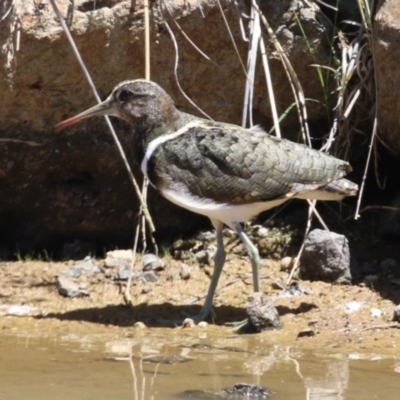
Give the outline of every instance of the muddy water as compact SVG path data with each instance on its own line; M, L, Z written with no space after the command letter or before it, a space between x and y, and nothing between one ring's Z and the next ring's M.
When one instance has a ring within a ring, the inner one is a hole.
M396 350L386 355L353 351L327 351L323 349L305 350L300 348L283 346L265 346L262 335L240 336L203 331L147 329L134 331L127 337L119 337L115 335L91 336L68 335L55 337L33 337L4 335L0 336L0 399L14 400L81 399L150 399L163 400L183 398L223 398L221 389L243 382L254 385L260 385L275 392L272 399L352 399L398 399L400 387L400 358ZM203 389L210 397L200 396ZM243 397L228 397L238 399Z

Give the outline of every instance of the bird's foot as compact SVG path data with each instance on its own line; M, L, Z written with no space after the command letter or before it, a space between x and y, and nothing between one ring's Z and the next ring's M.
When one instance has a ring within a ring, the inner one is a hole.
M216 319L216 314L212 307L213 306L209 307L203 306L199 314L195 315L192 315L188 313L182 311L182 315L193 320L196 323L198 323L206 320L209 315L211 315L213 321L214 320Z
M190 314L185 312L180 312L185 318L174 320L158 319L157 322L169 326L184 326L192 324L198 324L198 323L206 320L209 315L211 315L213 320L216 319L216 314L212 307L203 306L199 314L195 315Z
M246 317L246 319L241 321L231 322L226 323L226 325L232 327L233 332L237 333L240 332L247 332L250 326L249 320Z

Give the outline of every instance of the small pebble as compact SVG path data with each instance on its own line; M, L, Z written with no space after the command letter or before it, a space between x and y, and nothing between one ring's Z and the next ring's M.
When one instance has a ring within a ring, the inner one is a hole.
M120 268L118 269L126 268L130 268L132 262L133 256L133 251L131 250L113 250L115 251L110 251L106 253L106 258L104 261L104 267L107 268Z
M184 264L185 265L182 265L180 273L180 276L182 280L186 280L190 279L191 275L191 268L188 266Z
M188 260L191 256L190 252L189 251L179 250L175 250L173 253L173 258L176 260Z
M229 238L231 238L235 236L235 232L229 229L224 229L223 232L223 236Z
M393 322L394 321L400 322L400 304L398 305L394 308Z
M144 254L142 257L142 269L145 271L155 271L162 270L163 268L163 264L161 260L156 255L149 253L148 254Z
M384 314L383 313L382 310L375 308L371 308L370 313L371 316L375 318L380 317Z
M157 282L158 278L156 274L152 271L147 271L143 273L143 276L146 282L153 282L151 283Z
M182 326L184 328L191 328L195 327L195 323L193 319L189 318L187 318L183 321Z
M121 270L112 278L115 280L120 281L124 281L129 279L131 273L131 269L130 268L126 268ZM133 269L132 272L132 280L139 280L143 278L143 272L137 269Z
M280 262L280 271L282 271L289 272L292 268L294 264L294 258L290 257L287 256L287 257L282 258Z
M216 239L216 234L215 232L207 231L206 232L202 232L197 235L196 240L203 241L211 241Z
M200 264L208 264L210 260L210 255L208 251L202 250L200 251L198 251L195 255L196 261Z
M83 275L94 275L98 273L102 273L104 270L97 266L96 262L90 257L86 257L83 261L74 265L70 268L63 271L59 273L58 277L72 277L77 278Z
M12 315L21 316L29 314L33 309L33 308L27 305L12 305L8 307L7 314Z
M360 310L364 302L352 301L345 304L344 303L344 308L346 313L350 314L359 310Z
M89 292L85 289L73 278L72 277L58 276L57 279L58 290L59 294L66 297L75 298L80 297L89 296Z
M306 329L298 333L297 338L310 337L311 337L315 336L315 332L313 330L309 329Z
M142 322L139 321L134 324L134 328L141 329L148 327Z
M208 326L208 323L205 321L201 321L196 325L199 327L203 328Z
M151 290L152 289L148 286L144 286L142 289L142 293L145 294L149 293Z
M269 229L260 225L254 225L253 228L253 232L252 232L255 237L264 238L268 237L269 233Z

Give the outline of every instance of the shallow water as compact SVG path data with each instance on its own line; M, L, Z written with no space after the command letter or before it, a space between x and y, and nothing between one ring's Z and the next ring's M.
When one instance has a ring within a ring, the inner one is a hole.
M304 350L295 347L265 346L261 335L248 336L220 335L205 331L146 329L132 332L128 339L114 336L90 336L28 337L4 335L0 337L0 398L9 400L24 399L39 400L56 399L151 399L162 400L199 397L189 397L190 391L208 390L215 391L241 383L260 385L275 392L271 399L352 399L398 399L400 386L400 355L393 353L385 355L347 351Z

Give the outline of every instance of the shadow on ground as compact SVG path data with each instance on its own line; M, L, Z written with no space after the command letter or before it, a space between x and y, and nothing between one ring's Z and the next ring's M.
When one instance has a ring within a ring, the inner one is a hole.
M200 305L186 306L179 306L168 303L156 305L141 304L131 307L124 305L112 305L104 307L98 307L79 309L67 312L53 313L49 313L45 315L36 315L34 319L56 319L62 321L72 321L96 323L106 325L113 325L121 327L128 327L132 326L137 322L143 322L150 327L174 326L165 321L183 320L187 314L191 315L195 315L199 313L201 309ZM211 316L208 320L217 325L223 325L230 322L236 322L244 320L247 317L245 308L238 308L230 306L221 306L214 309L217 315L217 320L212 321ZM313 304L302 302L298 307L294 308L278 306L279 315L296 314L306 313L317 307Z

